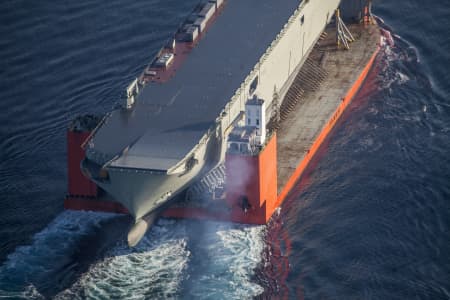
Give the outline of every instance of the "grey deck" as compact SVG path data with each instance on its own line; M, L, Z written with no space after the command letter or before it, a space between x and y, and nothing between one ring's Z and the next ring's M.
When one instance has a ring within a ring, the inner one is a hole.
M93 140L94 150L111 158L131 146L118 160L114 161L113 166L132 168L166 169L185 156L198 142L201 137L214 122L222 109L226 104L301 2L297 0L228 0L221 14L183 64L182 68L177 71L174 77L164 84L150 82L139 95L137 103L130 112L119 110L114 111L105 123L98 131Z
M351 44L351 50L336 50L334 29L327 30L328 36L324 41L320 41L311 54L311 58L318 61L324 51L328 53L323 68L327 70L328 75L317 91L306 93L300 101L281 124L277 134L278 160L278 193L280 193L294 171L304 158L306 153L318 136L341 102L341 100L347 93L361 73L376 49L376 45L380 40L379 27L374 25L367 27L363 25L351 25L350 30L358 40Z

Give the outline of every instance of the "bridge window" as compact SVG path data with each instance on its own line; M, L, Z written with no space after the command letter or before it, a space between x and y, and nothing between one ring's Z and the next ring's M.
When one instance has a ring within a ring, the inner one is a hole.
M230 143L230 147L229 145L230 152L235 152L235 153L239 152L239 144L237 143Z

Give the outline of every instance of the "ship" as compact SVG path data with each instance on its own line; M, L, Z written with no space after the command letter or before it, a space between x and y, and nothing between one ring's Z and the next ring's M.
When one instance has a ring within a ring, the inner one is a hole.
M332 22L336 28L336 42L346 49L354 38L342 20L362 23L367 17L372 20L370 0L330 0L326 1L292 0L211 0L200 2L179 28L151 61L140 76L129 85L124 98L118 107L89 125L88 133L79 141L84 153L81 158L81 171L91 184L105 192L127 212L132 216L135 224L128 236L129 245L135 245L157 217L189 188L199 182L213 171L224 166L227 155L234 152L261 153L270 143L280 118L280 111L291 87L315 46ZM243 150L238 145L243 138L249 146ZM249 206L244 196L243 209L246 213Z

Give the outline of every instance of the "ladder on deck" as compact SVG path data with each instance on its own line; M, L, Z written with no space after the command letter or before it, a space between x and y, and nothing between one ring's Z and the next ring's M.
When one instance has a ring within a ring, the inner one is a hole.
M225 165L222 163L215 168L208 172L202 179L198 181L189 188L189 190L191 197L195 197L199 198L207 196L214 193L215 190L223 188L225 183L226 178L225 169Z
M304 63L285 96L284 100L279 108L280 121L284 121L289 114L302 99L304 99L307 94L316 91L329 73L318 63L310 55ZM269 123L269 129L278 129L280 124L273 117Z

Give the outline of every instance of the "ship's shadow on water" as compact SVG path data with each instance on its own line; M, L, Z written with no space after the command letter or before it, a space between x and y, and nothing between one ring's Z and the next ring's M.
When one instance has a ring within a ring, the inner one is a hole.
M127 231L130 227L131 221L130 216L92 213L65 211L60 215L45 229L34 236L31 245L18 247L15 252L9 255L4 263L0 268L1 283L0 288L0 295L12 298L52 298L78 281L81 275L88 271L90 266L95 262L104 258L108 251L121 239L125 239Z
M60 292L72 286L79 279L81 275L88 271L91 265L96 261L104 259L108 254L108 250L112 248L120 241L125 239L129 229L133 223L131 217L123 215L119 215L102 220L94 227L89 231L79 237L71 254L67 258L67 263L58 269L53 270L43 278L43 282L36 282L35 286L38 292L47 298L52 298ZM53 283L51 279L55 280Z
M90 232L80 237L78 241L77 246L74 252L71 256L72 260L78 263L77 274L82 273L86 271L90 264L94 261L102 258L106 255L108 250L110 249L120 241L125 241L128 231L133 223L132 217L125 215L118 215L101 221Z

